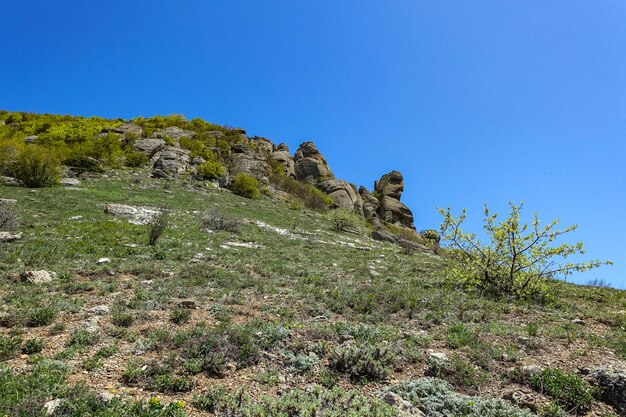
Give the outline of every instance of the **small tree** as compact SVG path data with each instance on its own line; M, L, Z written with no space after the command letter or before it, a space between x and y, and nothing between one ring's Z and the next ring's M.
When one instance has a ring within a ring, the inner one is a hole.
M475 234L465 232L460 228L467 215L464 209L458 218L453 216L450 209L438 209L444 218L441 228L442 238L449 243L449 253L455 262L450 270L451 275L470 287L493 296L503 296L515 299L530 299L543 300L548 291L547 281L559 275L565 276L577 271L584 271L604 265L612 264L612 262L595 260L587 262L558 264L555 258L565 258L577 254L584 254L583 243L550 246L557 238L576 229L576 225L560 230L555 228L560 221L555 220L542 227L536 213L531 224L520 224L520 212L524 204L516 205L510 203L511 211L509 217L501 223L496 223L497 213L491 214L485 205L484 228L489 239L489 244L483 245Z
M349 210L341 208L336 208L338 209L331 210L326 216L330 222L334 231L341 232L346 231L350 229L354 229L358 228L360 222L360 218L356 214Z

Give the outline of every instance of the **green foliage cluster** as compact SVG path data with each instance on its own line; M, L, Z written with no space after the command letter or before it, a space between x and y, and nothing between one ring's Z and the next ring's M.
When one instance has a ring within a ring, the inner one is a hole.
M460 281L470 288L491 296L520 300L546 301L550 294L549 280L559 275L567 275L577 271L584 271L611 263L597 260L588 262L557 264L555 258L566 258L572 255L584 253L582 243L550 246L558 237L575 230L578 226L571 226L561 230L557 229L558 219L544 226L540 226L540 221L536 213L531 224L521 223L520 214L524 204L516 205L510 203L511 212L506 220L496 224L497 214L492 214L485 205L484 229L489 239L489 244L483 244L475 234L465 232L460 228L466 218L465 209L458 218L453 216L449 208L439 210L444 219L440 229L443 239L449 243L449 254L454 262L449 271L450 278L456 282Z
M231 186L231 191L236 194L243 197L254 199L258 198L260 193L259 188L259 181L255 178L243 173L239 173L233 180Z
M297 202L310 209L321 212L326 212L333 204L332 199L315 186L309 184L284 175L282 166L280 166L280 170L274 171L274 174L270 177L270 181L276 188L286 192Z
M433 377L442 378L456 386L468 389L476 390L485 384L489 381L489 375L480 369L463 359L459 355L454 354L447 360L441 360L433 357L429 358L429 362L427 371L427 375Z
M218 179L224 175L225 171L224 167L219 161L213 160L207 160L198 166L195 173L205 179L212 180Z
M253 401L241 390L229 394L223 387L219 386L201 395L196 396L193 401L193 405L201 410L218 415L272 417L289 416L350 417L391 417L396 415L396 411L382 400L374 398L369 398L356 391L347 391L339 387L328 390L316 385L307 391L298 389L291 390L278 397L263 397L257 401Z
M43 147L36 145L22 147L19 151L13 169L6 173L15 177L27 186L32 188L53 186L57 184L61 176L60 161L54 154L46 151Z
M570 413L578 413L587 411L593 401L595 390L591 387L581 378L575 374L567 373L555 368L547 368L535 375L531 376L530 381L531 386L536 390L552 399L555 403Z
M328 212L326 216L331 224L333 230L339 232L357 229L362 222L361 218L353 212L346 209L338 208Z
M382 380L386 379L393 369L395 362L395 353L391 351L388 347L377 345L364 344L360 346L355 346L351 345L338 347L329 359L329 367L334 370L341 373L347 374L351 379L364 382Z
M440 379L427 377L414 380L406 381L388 388L385 392L389 391L397 394L405 400L420 408L426 416L453 417L461 416L472 417L532 417L535 415L527 410L523 410L510 405L506 401L499 399L484 398L476 396L469 396L455 393L450 384Z

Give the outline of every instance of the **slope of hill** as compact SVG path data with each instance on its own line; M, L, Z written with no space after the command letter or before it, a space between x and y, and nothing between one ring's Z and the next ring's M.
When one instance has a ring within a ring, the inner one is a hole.
M358 194L345 193L358 215L343 232L333 227L333 212L305 207L301 195L282 190L270 178L280 167L288 177L290 164L268 165L269 171L248 170L268 186L256 200L239 196L216 183L189 173L192 161L179 172L154 173L158 158L126 168L123 162L145 134L157 136L169 126L144 127L141 136L106 131L99 145L131 138L132 147L95 154L86 151L111 124L129 126L122 121L93 120L85 125L71 118L60 140L44 142L64 125L35 118L12 120L4 112L0 139L6 167L8 149L39 146L66 162L87 161L92 167L63 168L75 177L63 187L32 188L0 185L2 212L19 214L20 222L8 232L17 238L0 244L0 415L19 416L170 416L314 416L511 415L623 415L626 411L626 297L623 291L553 282L556 301L549 305L509 302L468 293L445 277L446 257L401 219L386 216L380 193L367 214L365 198L357 208ZM240 130L211 127L212 131L236 132L238 139L221 145L225 152L214 159L230 172L240 159L261 166L258 150L233 153L232 148L248 141ZM166 211L165 230L154 246L148 244L149 225ZM372 231L415 243L401 246L371 238ZM309 178L309 184L324 190L324 181L337 180L328 176ZM331 190L325 204L341 207L341 200ZM70 134L92 123L100 124L83 136ZM374 187L392 197L398 189Z

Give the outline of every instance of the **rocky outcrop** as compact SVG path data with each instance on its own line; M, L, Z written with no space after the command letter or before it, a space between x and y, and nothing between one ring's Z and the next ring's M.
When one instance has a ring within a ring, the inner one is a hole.
M295 178L295 165L293 157L292 157L286 144L280 144L274 147L273 151L270 155L269 158L279 163L283 166L285 175Z
M320 180L329 179L333 179L334 177L324 157L313 143L314 142L304 142L294 154L295 173L296 179L314 183Z
M160 177L162 177L164 173L166 177L174 177L185 172L188 168L190 163L189 150L183 149L178 147L170 146L164 149L153 156L155 160L153 167L153 175Z
M170 138L174 140L179 140L184 137L189 138L193 137L196 133L192 131L182 129L175 126L171 126L167 128L156 132L151 137L158 138Z
M605 402L615 407L620 411L626 411L626 371L607 368L600 368L591 371L588 377L588 380L600 388L600 398Z
M108 133L115 133L124 135L126 134L133 135L140 138L143 132L142 128L138 125L134 123L129 122L123 124L119 126L108 128L103 129L103 132Z
M379 217L382 222L406 227L411 229L415 229L414 224L414 218L410 209L400 201L401 195L404 189L403 175L396 170L382 176L380 180L375 183L375 190L378 197L379 203L377 211Z
M229 166L231 174L235 175L241 173L252 176L260 180L264 181L268 180L269 175L271 171L270 167L263 155L252 150L246 142L233 144L231 148L231 160Z
M376 227L381 227L382 225L378 216L378 212L379 202L377 198L368 191L365 187L361 186L359 189L359 193L362 199L363 203L363 214L366 220L371 224Z
M157 138L147 138L136 141L132 150L144 152L148 157L148 158L152 158L157 152L163 150L167 145L164 139Z
M363 200L357 191L355 186L343 180L332 179L328 179L319 182L317 185L320 189L332 199L336 207L350 210L362 216L363 216Z

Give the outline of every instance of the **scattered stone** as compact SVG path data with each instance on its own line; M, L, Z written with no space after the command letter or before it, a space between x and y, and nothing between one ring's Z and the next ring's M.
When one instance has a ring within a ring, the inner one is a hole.
M182 300L177 303L177 307L179 308L186 309L197 309L197 303L193 300Z
M429 352L428 355L431 360L442 363L447 363L448 359L447 355L443 352Z
M80 185L80 180L73 178L61 178L59 182L62 185L68 187L76 187Z
M109 314L110 310L108 306L104 305L99 305L89 309L88 312L93 314L100 315L104 315Z
M410 402L404 399L399 395L393 392L388 391L384 394L382 398L385 402L395 408L398 412L397 417L421 417L425 416L423 412L416 407Z
M13 199L0 198L0 204L16 204L17 202L17 200Z
M2 176L0 176L0 184L8 186L21 186L22 182L19 180L12 177Z
M587 378L591 383L601 388L600 397L604 402L615 407L621 411L626 411L626 371L607 368L599 368L592 371Z
M103 391L98 394L98 396L102 401L107 402L112 401L114 398L115 400L115 394L112 393L108 391Z
M585 325L585 321L579 318L576 318L572 320L572 323L575 324L583 326Z
M98 318L97 317L93 317L84 322L83 321L82 327L85 331L91 334L95 334L99 332L101 329L97 322Z
M75 221L79 220L83 218L83 216L79 215L75 215L77 216L73 216L69 218L69 220L74 221Z
M532 376L540 374L543 370L544 369L540 366L536 365L523 365L521 369L522 375L528 378Z
M0 243L9 243L21 239L22 235L21 233L12 234L12 233L4 231L0 231Z
M46 416L50 416L54 414L56 409L58 408L62 401L63 400L58 398L52 400L45 403L43 407L46 409Z
M243 248L247 248L254 249L263 248L263 246L261 245L250 242L243 242L232 241L228 242L225 242L222 246L236 247Z
M35 284L39 284L50 283L52 280L52 275L48 271L42 270L37 271L28 271L20 273L20 278L22 282L27 282Z
M31 136L26 136L24 139L25 143L32 144L36 142L38 138L38 136L36 135L29 135Z
M550 402L540 395L535 392L528 390L517 390L505 394L504 398L510 401L514 404L520 407L526 408L534 412L538 412Z
M108 258L101 258L95 263L98 264L110 263L112 261Z
M104 212L116 216L131 216L135 215L138 211L136 207L126 205L118 204L107 204Z

